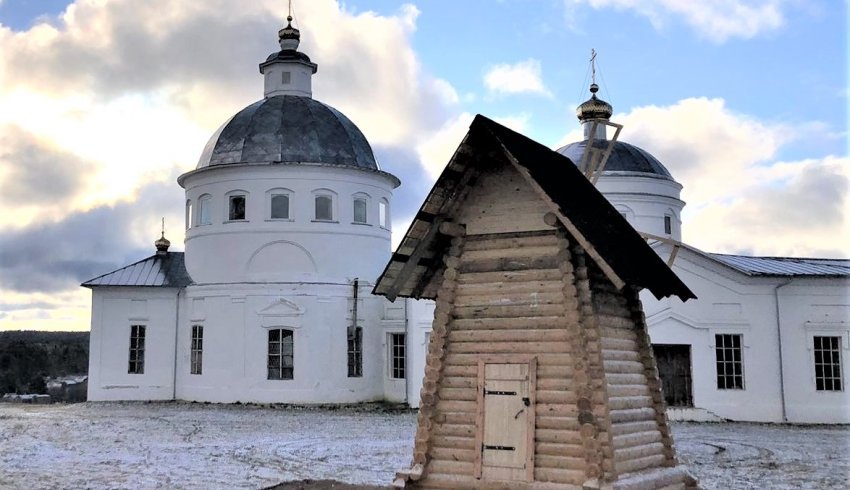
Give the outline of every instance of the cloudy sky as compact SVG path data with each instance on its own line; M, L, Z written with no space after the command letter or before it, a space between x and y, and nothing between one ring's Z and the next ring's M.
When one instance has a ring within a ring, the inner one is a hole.
M573 108L587 97L590 48L599 51L601 95L615 106L614 121L626 124L620 138L654 153L684 187L684 241L707 251L769 255L844 257L850 255L847 128L847 2L831 0L715 0L697 3L673 0L295 0L296 25L302 30L302 48L319 66L313 96L345 112L367 135L383 168L403 179L394 201L394 229L400 234L476 113L483 113L553 148L580 137ZM0 0L0 206L0 329L86 330L89 326L90 293L78 283L150 255L164 215L174 250L182 250L183 195L174 178L193 168L207 139L225 119L263 95L257 64L277 48L276 35L286 16L286 0L76 0Z

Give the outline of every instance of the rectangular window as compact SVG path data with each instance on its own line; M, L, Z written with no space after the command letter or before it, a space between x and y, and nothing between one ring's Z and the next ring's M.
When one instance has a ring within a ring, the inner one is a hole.
M198 225L207 225L211 224L210 207L211 200L211 196L207 195L201 197L198 202L199 209L198 212Z
M664 230L665 234L672 234L672 217L670 216L664 216Z
M193 325L191 333L190 362L190 374L200 375L202 372L203 342L203 326L199 325Z
M316 196L315 201L315 220L329 221L333 220L332 202L332 198L329 196Z
M268 331L268 380L280 380L293 379L294 369L293 346L293 331L284 329L273 329Z
M146 327L142 325L132 325L130 335L129 360L128 374L144 374L145 332Z
M406 344L405 339L406 335L403 333L392 333L389 335L390 339L390 377L396 379L404 379L405 377Z
M229 220L245 220L246 197L243 195L234 195L229 197Z
M840 353L841 341L841 336L814 336L814 356L816 391L843 391Z
M356 199L353 201L354 215L354 219L353 219L355 223L367 223L367 201L364 199Z
M271 219L289 219L289 196L284 194L272 195L271 200Z
M362 327L357 327L353 329L349 328L348 331L348 377L362 377Z
M291 83L291 72L287 71L283 71L281 79L282 83L286 85Z
M388 228L388 208L386 202L381 201L379 204L379 226L386 228Z
M717 381L717 389L744 389L743 376L742 345L742 335L738 334L716 334L715 339L716 365Z

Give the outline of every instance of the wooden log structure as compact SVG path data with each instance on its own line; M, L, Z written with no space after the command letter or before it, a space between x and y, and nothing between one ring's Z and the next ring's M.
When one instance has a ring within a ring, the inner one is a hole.
M695 480L677 463L638 292L643 286L660 296L694 296L568 160L511 131L479 116L427 199L374 289L376 294L436 299L411 467L397 472L395 487L486 489L606 489L697 488Z

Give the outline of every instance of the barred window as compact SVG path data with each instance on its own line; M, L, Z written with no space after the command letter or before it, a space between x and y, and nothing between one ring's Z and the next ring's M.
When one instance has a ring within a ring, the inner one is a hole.
M738 334L716 334L715 339L716 365L717 377L717 389L744 389L743 376L742 345L742 335Z
M199 325L193 325L191 333L190 362L190 374L198 375L202 373L203 343L203 326Z
M406 336L404 333L389 333L390 341L389 345L390 349L390 377L396 379L404 379L406 376L405 370L406 358L406 344L405 340Z
M284 329L273 329L268 331L268 380L280 380L293 379L294 370L293 347L293 331Z
M129 358L128 374L144 374L144 369L145 334L146 329L145 325L132 325L130 335Z
M362 377L362 327L357 327L353 329L348 329L348 341L347 339L348 349L347 361L348 363L348 377Z
M842 380L841 355L840 357L841 336L814 336L814 356L816 391L843 391Z

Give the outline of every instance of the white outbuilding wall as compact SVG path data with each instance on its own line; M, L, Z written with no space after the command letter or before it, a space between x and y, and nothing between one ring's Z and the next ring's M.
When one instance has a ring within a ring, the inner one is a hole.
M99 287L92 290L92 320L90 337L88 399L101 401L118 400L169 400L174 398L175 323L180 295L178 289L153 287L119 288ZM130 333L133 325L145 325L144 360L144 373L128 373L129 361Z
M846 296L850 283L847 279L750 277L686 248L677 255L673 269L697 296L697 300L683 303L677 299L658 300L645 293L642 297L652 343L690 345L693 398L693 409L677 409L670 412L673 418L708 420L716 418L759 422L850 423L850 398L845 391L816 391L812 335L842 335L842 361L849 355L850 302ZM716 334L741 334L744 381L742 389L717 389ZM666 258L670 248L663 248L658 251ZM849 374L843 361L844 379ZM780 332L782 355L780 359Z

